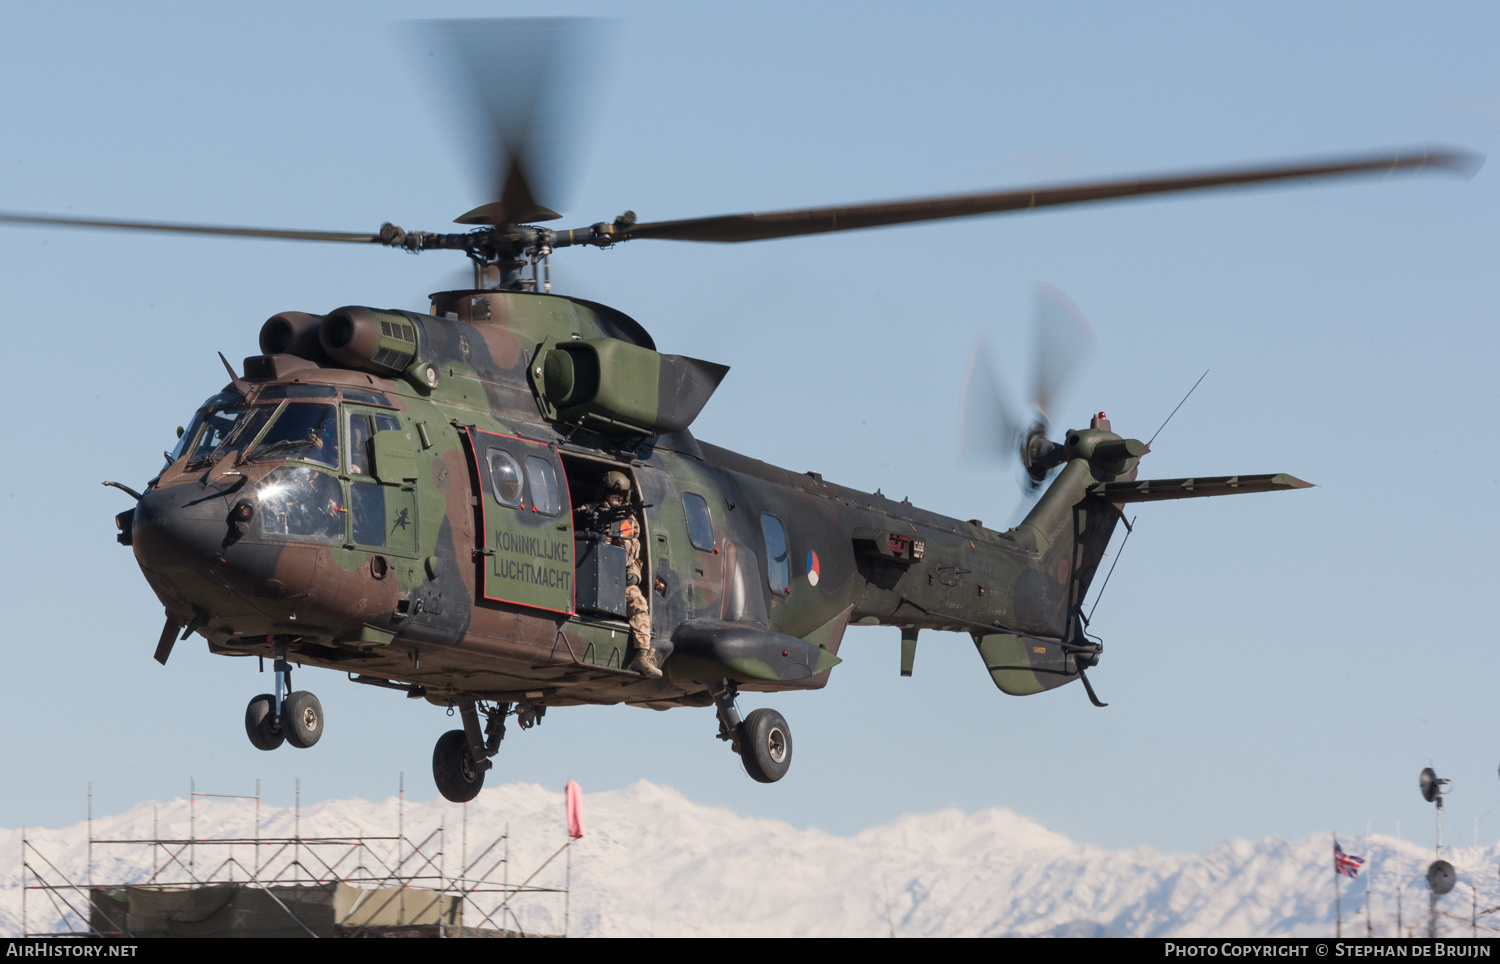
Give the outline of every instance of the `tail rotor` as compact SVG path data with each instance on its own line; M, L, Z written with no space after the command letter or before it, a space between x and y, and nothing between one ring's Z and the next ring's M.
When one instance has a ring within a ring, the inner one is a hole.
M1033 497L1062 460L1063 445L1049 440L1049 412L1095 347L1093 333L1082 313L1064 293L1049 285L1037 284L1034 313L1035 345L1028 413L1023 415L1004 384L1000 369L983 335L977 336L969 359L960 402L959 439L961 461L1018 462L1021 469L1018 478L1024 496Z

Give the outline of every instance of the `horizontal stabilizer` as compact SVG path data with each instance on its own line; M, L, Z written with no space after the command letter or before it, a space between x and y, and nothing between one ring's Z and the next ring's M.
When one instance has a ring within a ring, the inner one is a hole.
M1088 494L1117 504L1274 491L1312 487L1312 484L1285 473L1273 474L1248 475L1100 483L1089 488Z

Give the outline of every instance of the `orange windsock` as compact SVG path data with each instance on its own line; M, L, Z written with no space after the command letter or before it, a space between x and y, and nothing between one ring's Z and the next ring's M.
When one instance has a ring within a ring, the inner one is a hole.
M569 780L566 785L565 790L568 836L573 839L579 839L584 836L582 794L581 788L575 781Z

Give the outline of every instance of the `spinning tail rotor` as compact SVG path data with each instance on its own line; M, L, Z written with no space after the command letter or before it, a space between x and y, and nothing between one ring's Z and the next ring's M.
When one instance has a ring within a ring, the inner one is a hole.
M1019 411L982 334L975 341L966 372L959 412L959 453L962 460L1018 461L1022 470L1019 479L1023 492L1029 497L1036 493L1052 471L1063 462L1063 445L1049 440L1049 412L1093 350L1095 339L1086 319L1067 296L1051 285L1037 284L1034 312L1035 343L1028 412Z

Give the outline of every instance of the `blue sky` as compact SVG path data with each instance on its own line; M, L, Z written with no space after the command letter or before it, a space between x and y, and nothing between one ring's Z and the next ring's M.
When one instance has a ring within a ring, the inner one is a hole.
M1089 316L1099 348L1054 419L1062 428L1104 409L1122 433L1148 437L1205 368L1212 372L1157 442L1142 471L1151 477L1289 471L1320 486L1297 493L1147 506L1094 621L1107 649L1092 679L1110 708L1095 710L1078 687L1018 700L995 691L965 635L923 635L913 679L899 679L896 630L853 630L827 691L743 700L780 709L794 728L795 765L780 785L753 784L717 739L711 710L568 709L506 742L492 777L604 790L644 776L706 802L844 833L915 810L1009 806L1080 840L1194 849L1227 837L1373 829L1430 839L1432 814L1415 790L1422 765L1454 778L1447 833L1500 838L1495 654L1489 620L1500 468L1489 425L1497 408L1496 181L1493 163L1474 178L1411 177L1145 201L738 246L640 243L554 257L558 286L632 313L667 351L722 361L733 370L694 428L700 437L785 466L997 525L1012 517L1018 493L1009 472L960 468L955 460L958 387L973 337L984 330L1015 381L1023 380L1033 283L1057 285ZM646 220L990 189L1436 143L1500 154L1500 72L1492 52L1500 15L1489 5L1227 5L763 4L736 11L698 4L572 4L544 11L617 17L616 49L597 63L597 125L576 139L577 190L560 209L577 225L635 210ZM269 314L353 304L418 308L462 266L456 259L366 248L3 229L0 237L10 362L0 386L8 618L4 826L76 820L90 779L102 811L198 786L243 793L260 777L273 803L300 776L305 799L390 793L404 770L410 793L429 794L431 743L451 724L437 708L307 672L331 719L314 751L256 752L242 734L243 703L266 686L252 665L182 644L167 669L150 661L162 614L127 550L114 546L111 516L129 503L99 481L144 482L193 408L224 381L214 351L245 357ZM354 231L387 221L432 231L486 200L395 25L411 17L534 15L522 4L59 5L0 13L0 209Z

